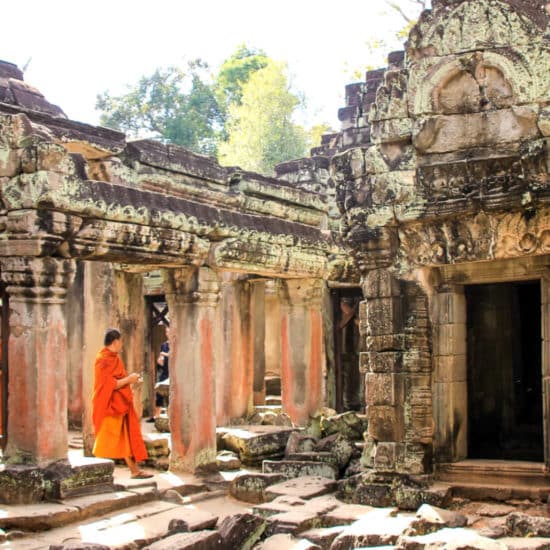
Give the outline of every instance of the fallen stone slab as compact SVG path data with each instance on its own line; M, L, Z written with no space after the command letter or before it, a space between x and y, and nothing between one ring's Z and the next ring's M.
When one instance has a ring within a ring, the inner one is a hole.
M218 453L216 457L216 464L218 469L222 471L228 471L237 470L241 468L241 462L236 453L229 451L223 451Z
M269 502L257 505L252 508L252 513L260 516L266 518L276 514L286 512L303 507L308 501L291 495L284 495L276 498Z
M314 451L310 452L302 452L290 454L286 455L285 459L288 461L294 461L298 462L302 461L317 462L322 462L330 465L337 469L339 468L337 459L332 453L328 452L321 452Z
M223 547L229 549L249 550L259 539L267 528L267 522L262 518L252 514L244 513L226 517L221 523L219 527L219 533L223 543Z
M395 544L397 540L409 527L415 517L401 516L394 517L390 515L392 509L378 509L370 512L359 520L344 528L342 532L334 541L330 550L347 550L351 548L391 545Z
M276 473L284 475L287 478L294 478L308 476L313 476L322 477L330 479L336 479L338 471L336 467L330 464L324 462L310 461L300 461L286 460L274 461L264 460L262 464L262 471L265 473Z
M288 533L296 535L303 531L320 526L320 520L316 512L306 509L309 507L305 506L298 510L294 510L273 515L267 519L268 525L266 532L267 536L284 533Z
M467 517L461 513L432 506L424 503L418 510L416 514L416 518L411 525L411 532L417 535L422 535L430 533L445 527L464 527L467 523Z
M193 507L181 506L173 509L172 517L169 521L167 528L168 531L170 523L176 520L184 522L188 527L188 530L192 532L197 531L210 530L215 528L218 521L218 516L208 511L198 509Z
M527 514L518 512L514 512L507 517L506 523L512 535L526 537L550 537L550 518L538 516L531 516Z
M416 510L423 504L427 504L438 507L445 507L449 505L452 499L453 493L451 485L439 483L435 483L428 486L401 483L397 485L393 490L393 496L395 504L400 510Z
M502 504L488 503L484 503L477 509L476 513L482 516L492 517L496 517L505 516L513 512L517 509L510 505Z
M330 550L331 545L338 535L344 530L345 526L341 525L337 525L339 526L316 528L310 529L301 533L300 536L319 546L323 550Z
M334 509L323 514L322 522L325 527L349 525L365 516L365 515L374 510L374 508L365 505L345 504L340 503L340 505Z
M219 533L216 531L198 531L187 533L181 533L164 538L145 547L148 550L207 550L224 549L223 543Z
M285 450L285 457L287 457L294 454L306 452L311 452L314 450L317 443L317 439L311 435L305 434L298 432L294 432L289 436Z
M267 498L272 499L284 495L295 496L306 500L333 492L336 487L336 481L327 478L312 476L306 476L285 481L269 486L266 490Z
M505 537L500 539L499 538L499 542L505 546L508 550L548 550L550 547L550 540L546 538L535 537L523 538Z
M303 538L296 538L289 534L278 534L268 538L255 548L255 550L322 550L319 546Z
M81 542L74 542L65 544L57 545L50 545L48 550L110 550L110 547L102 544L91 543Z
M264 474L245 474L238 476L232 480L229 486L229 493L236 499L255 504L263 503L271 500L279 495L267 494L267 488L278 484L287 478L279 474Z
M484 537L478 534L475 530L460 528L445 528L430 534L418 536L402 536L397 540L395 548L399 550L420 550L424 548L434 549L443 548L446 550L460 550L464 549L473 550L506 550L506 546L501 542Z
M314 450L319 453L328 452L334 456L339 469L344 469L349 463L354 451L354 447L351 441L341 433L336 433L319 440Z
M238 453L240 459L244 464L251 465L260 464L262 460L270 458L278 458L283 456L289 436L296 429L287 427L261 425L257 426L248 425L228 429L222 439L225 448Z
M322 417L320 424L322 432L325 436L329 436L333 434L339 433L353 440L363 440L363 433L368 429L368 421L366 415L360 414L352 411L348 411L334 416L326 417Z

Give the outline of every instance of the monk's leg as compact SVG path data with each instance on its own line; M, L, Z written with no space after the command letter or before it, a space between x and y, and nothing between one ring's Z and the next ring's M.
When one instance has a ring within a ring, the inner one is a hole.
M140 471L136 463L132 457L125 457L125 459L124 459L126 463L129 468L132 475L136 475L141 472Z

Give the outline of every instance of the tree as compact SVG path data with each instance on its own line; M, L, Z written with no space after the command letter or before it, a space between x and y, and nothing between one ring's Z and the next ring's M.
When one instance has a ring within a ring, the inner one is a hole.
M220 106L227 114L230 104L240 104L242 96L242 87L246 84L253 73L265 67L268 63L269 59L263 51L250 48L246 44L241 44L231 56L222 63L216 78L216 92Z
M142 77L136 85L125 94L120 96L111 96L108 92L98 95L95 108L101 111L100 124L123 131L134 137L150 137L181 145L199 153L216 154L217 139L223 122L220 110L211 84L207 84L205 73L208 68L207 64L200 60L189 62L187 73L176 67L159 68L152 75Z
M270 175L275 165L281 162L304 156L307 146L307 137L304 129L293 122L292 117L300 102L299 98L290 91L286 71L286 65L270 60L265 67L252 73L247 83L243 85L241 103L231 103L229 110L229 120L227 124L228 140L219 146L219 158L221 163L227 165L238 165L245 169Z

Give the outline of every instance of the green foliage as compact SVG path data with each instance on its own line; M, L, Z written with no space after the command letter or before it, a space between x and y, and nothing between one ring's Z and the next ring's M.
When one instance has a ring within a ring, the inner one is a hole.
M100 121L102 125L126 132L132 137L150 137L181 145L199 153L215 154L218 134L222 123L222 118L212 86L205 81L205 72L208 68L207 64L199 59L189 63L187 73L176 67L159 68L152 75L142 77L137 84L122 96L111 96L107 91L97 97L96 108L101 111Z
M226 165L238 165L244 169L270 175L275 165L281 162L304 156L307 148L307 138L305 130L292 121L293 114L300 103L299 98L290 91L286 71L286 65L270 60L265 67L252 73L247 83L242 86L241 102L231 104L229 110L229 120L227 126L228 140L219 146L219 161Z
M309 148L317 147L321 145L321 139L324 134L329 133L334 133L334 130L328 124L323 123L312 126L308 133L308 140Z
M270 60L262 50L256 50L245 45L241 44L231 56L223 62L219 70L216 80L216 89L218 100L221 106L227 111L230 104L240 104L242 96L242 87L249 79L251 74L265 67Z

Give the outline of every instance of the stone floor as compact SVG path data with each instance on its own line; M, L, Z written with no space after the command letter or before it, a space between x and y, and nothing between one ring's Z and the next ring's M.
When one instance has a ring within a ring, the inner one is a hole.
M305 478L288 483L288 495L284 489L275 491L273 500L264 504L252 504L229 496L228 487L234 477L259 471L253 467L225 473L215 479L151 470L156 475L150 480L132 480L126 467L116 465L113 479L119 491L27 506L0 506L0 543L0 549L43 550L87 543L117 549L150 548L154 550L173 548L240 548L221 527L253 517L263 525L262 543L253 547L258 550L312 549L343 550L360 547L409 549L434 548L477 548L501 550L550 550L550 504L512 498L502 502L455 498L447 511L425 506L414 512L405 512L395 509L346 504L337 500L332 490L325 494L309 491L310 486ZM70 433L70 455L81 456L79 433ZM144 437L159 438L167 436L156 432L153 425L143 422ZM177 533L182 523L191 533Z

